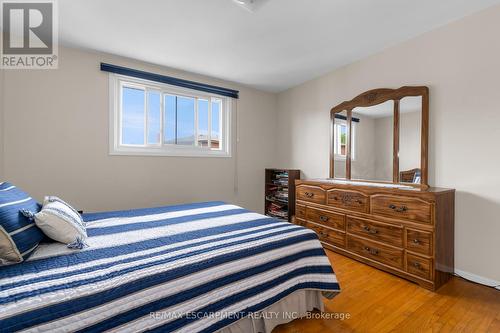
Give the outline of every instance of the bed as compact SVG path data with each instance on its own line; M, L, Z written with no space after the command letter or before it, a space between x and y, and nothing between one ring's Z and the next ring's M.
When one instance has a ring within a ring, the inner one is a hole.
M0 331L73 332L100 332L104 331L129 332L153 331L162 332L263 332L272 330L275 326L301 316L314 308L323 310L322 296L331 298L340 292L339 284L316 234L308 229L274 219L222 202L209 202L192 204L123 211L84 214L88 235L88 247L82 250L73 250L60 243L43 243L28 260L20 264L0 267Z

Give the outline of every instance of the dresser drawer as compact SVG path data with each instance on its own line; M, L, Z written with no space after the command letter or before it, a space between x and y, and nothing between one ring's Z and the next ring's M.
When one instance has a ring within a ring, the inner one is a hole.
M407 229L406 232L406 248L411 251L417 252L428 255L432 255L432 233L430 232Z
M425 279L431 279L432 259L425 258L409 254L407 254L406 264L407 266L407 272L414 275L421 277Z
M331 212L324 210L308 207L307 206L306 213L306 219L312 222L318 223L331 228L340 229L341 231L345 231L345 215Z
M327 196L327 204L334 207L356 211L366 213L369 211L369 196L357 191L343 190L329 190Z
M322 188L313 186L307 186L301 185L296 188L296 196L298 200L307 201L320 204L324 204L325 203L326 193Z
M403 250L390 247L379 244L350 235L347 235L347 249L364 257L398 268L403 269Z
M374 221L366 219L347 216L347 231L350 233L355 234L371 239L382 242L387 243L391 245L402 247L403 245L403 228L398 226L393 225Z
M302 221L301 225L313 230L317 233L320 240L321 241L326 243L344 248L345 246L345 233L328 228L322 226L317 224L305 221Z
M306 214L306 207L302 205L296 205L296 211L295 213L297 218L305 218Z
M380 215L402 219L406 219L426 223L432 223L432 204L428 202L415 198L385 195L373 195L370 200L371 202L371 210L372 214Z

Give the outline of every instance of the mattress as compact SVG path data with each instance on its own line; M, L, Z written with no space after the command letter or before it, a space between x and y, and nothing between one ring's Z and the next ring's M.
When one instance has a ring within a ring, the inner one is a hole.
M87 214L82 215L87 225L89 247L78 251L57 243L42 244L30 258L22 264L0 267L0 327L1 331L66 332L100 332L104 331L129 332L153 331L160 332L214 332L228 327L276 304L299 290L317 291L330 298L341 291L331 266L315 233L305 228L270 218L221 201L176 206Z

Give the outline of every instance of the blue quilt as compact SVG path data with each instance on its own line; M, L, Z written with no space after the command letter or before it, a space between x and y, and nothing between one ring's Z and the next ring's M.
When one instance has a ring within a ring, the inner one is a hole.
M332 297L340 291L334 272L315 233L303 227L280 221L222 202L202 203L125 211L85 214L89 247L82 250L68 249L65 244L54 243L42 244L28 260L21 264L0 267L0 331L7 332L22 330L41 332L63 331L100 332L104 331L135 332L144 331L169 332L215 332L250 314L261 310L299 289L321 290L326 297Z

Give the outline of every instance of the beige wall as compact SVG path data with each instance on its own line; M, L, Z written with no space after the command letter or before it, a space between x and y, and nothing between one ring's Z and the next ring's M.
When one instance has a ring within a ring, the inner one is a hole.
M396 88L405 85L426 85L430 87L430 181L432 185L456 188L456 268L484 277L500 281L500 266L498 256L500 252L500 172L500 155L498 145L500 141L500 40L497 35L500 30L500 5L463 19L335 71L282 93L278 96L278 151L279 163L302 169L305 177L328 177L329 137L329 109L343 101L350 99L362 92L373 88L386 87Z
M4 178L17 184L39 199L48 194L59 195L76 206L87 211L120 209L209 200L223 200L236 203L253 210L263 211L263 196L264 168L272 166L275 152L274 137L276 126L276 96L230 83L159 67L114 56L72 49L62 48L60 52L60 66L59 70L17 71L10 70L5 73L4 99L5 140L4 165ZM236 153L232 158L190 158L168 157L112 156L108 155L108 75L98 69L101 61L175 76L240 90L240 98L237 102L239 142Z
M0 181L3 177L3 169L4 161L3 146L4 126L3 122L4 112L3 113L4 107L4 101L3 94L4 88L3 90L4 84L4 70L0 69Z

